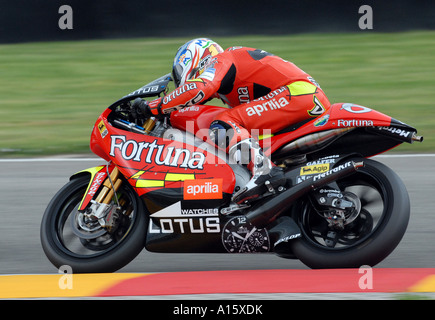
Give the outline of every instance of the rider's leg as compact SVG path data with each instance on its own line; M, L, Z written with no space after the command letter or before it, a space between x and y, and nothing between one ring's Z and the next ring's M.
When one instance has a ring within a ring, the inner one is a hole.
M241 203L254 200L263 194L267 191L273 191L285 184L286 180L282 168L275 166L269 157L265 156L257 141L251 137L243 140L229 148L229 153L230 157L237 161L241 157L236 155L239 153L241 154L249 155L249 159L240 159L248 164L248 169L251 169L252 176L251 180L241 189L234 195L232 200L237 203ZM249 150L245 152L238 151L245 149Z
M280 88L254 101L237 106L218 115L210 128L217 145L228 152L232 161L238 161L249 166L253 176L246 186L234 195L233 200L239 203L256 198L261 195L265 185L270 185L274 188L285 182L282 170L274 165L270 159L264 155L256 140L252 138L247 129L267 129L273 134L293 124L306 120L313 119L325 112L330 106L328 99L321 89L308 81L297 81ZM217 133L224 132L223 137Z
M251 180L247 183L245 187L240 190L234 195L232 200L237 203L249 202L254 200L272 188L276 188L285 184L284 174L281 168L275 166L269 158L265 156L257 141L249 133L245 128L236 125L233 121L229 120L225 122L221 120L217 120L212 123L210 127L210 133L211 137L219 147L226 150L230 158L230 162L245 165L250 169L252 176Z

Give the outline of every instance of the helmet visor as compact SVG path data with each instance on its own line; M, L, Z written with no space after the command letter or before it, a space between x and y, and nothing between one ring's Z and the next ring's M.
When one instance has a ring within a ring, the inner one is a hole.
M175 84L177 88L180 84L181 78L183 71L183 69L181 65L179 64L175 64L177 65L174 65L172 72L173 79L175 83Z
M179 48L175 56L173 66L173 70L172 70L174 81L177 87L179 86L186 68L188 67L189 61L191 61L191 54L189 50L187 50L189 44L193 41L189 41Z

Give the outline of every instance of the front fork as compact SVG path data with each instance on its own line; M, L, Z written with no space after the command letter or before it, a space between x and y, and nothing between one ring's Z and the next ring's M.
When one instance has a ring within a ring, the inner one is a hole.
M85 194L79 207L79 211L83 213L85 219L92 221L98 220L99 224L103 227L110 228L114 226L116 218L121 207L116 193L122 184L121 176L118 168L110 163L105 166L101 166L88 169L82 171L77 174L86 173L92 174ZM115 204L111 203L114 198L115 200Z
M104 182L101 191L100 191L95 199L96 204L97 203L104 204L109 204L112 200L114 195L121 185L122 181L119 176L119 169L116 167L114 167L111 173L107 177Z

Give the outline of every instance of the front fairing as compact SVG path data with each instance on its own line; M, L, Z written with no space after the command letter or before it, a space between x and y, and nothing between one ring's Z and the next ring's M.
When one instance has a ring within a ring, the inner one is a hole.
M117 165L122 174L140 195L156 190L167 189L182 189L186 180L204 180L221 183L221 190L223 194L232 194L235 184L235 177L232 169L223 159L216 155L213 148L206 148L211 145L205 143L199 147L186 141L178 141L142 134L127 131L113 126L108 119L113 111L107 108L97 120L91 136L91 150L100 157Z

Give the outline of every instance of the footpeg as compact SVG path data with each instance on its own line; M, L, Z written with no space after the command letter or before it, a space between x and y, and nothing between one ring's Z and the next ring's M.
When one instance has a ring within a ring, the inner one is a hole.
M228 215L232 213L240 210L245 209L250 207L250 205L246 204L237 204L231 203L229 207L223 208L221 210L221 214L224 215Z
M269 180L268 179L265 183L266 186L268 190L271 194L275 194L275 190Z

